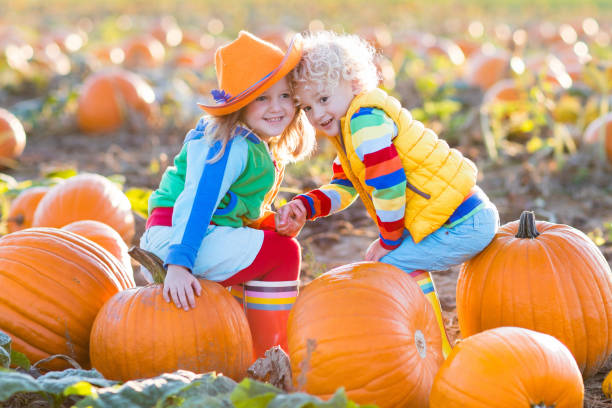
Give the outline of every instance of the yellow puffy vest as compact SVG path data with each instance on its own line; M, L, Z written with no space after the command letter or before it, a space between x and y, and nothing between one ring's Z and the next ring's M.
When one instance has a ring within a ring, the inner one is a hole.
M360 184L357 189L365 192L368 196L360 195L375 222L376 217L372 210L371 196L373 188L365 184L365 167L357 155L353 146L349 120L360 107L374 107L382 110L394 121L398 128L398 134L393 141L403 165L407 179L406 198L405 225L416 243L442 226L453 212L462 202L476 183L477 170L474 164L457 150L449 147L447 143L420 122L412 119L410 112L400 106L399 101L378 88L371 91L361 93L354 98L341 122L342 136L346 154L336 141L335 145L345 172L354 185Z

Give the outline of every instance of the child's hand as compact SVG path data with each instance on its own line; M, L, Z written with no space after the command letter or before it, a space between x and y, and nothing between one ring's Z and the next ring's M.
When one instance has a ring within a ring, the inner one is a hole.
M301 201L297 200L289 202L281 207L279 209L276 215L276 230L279 234L293 237L297 235L306 222L306 210Z
M391 251L382 247L381 242L380 244L380 239L377 239L371 243L368 248L365 255L365 260L368 261L377 262L383 257Z
M170 264L168 267L166 277L164 281L163 294L164 299L169 303L171 298L177 307L188 311L190 307L195 309L195 301L194 292L199 297L201 293L201 286L197 278L191 274L189 270L183 266Z

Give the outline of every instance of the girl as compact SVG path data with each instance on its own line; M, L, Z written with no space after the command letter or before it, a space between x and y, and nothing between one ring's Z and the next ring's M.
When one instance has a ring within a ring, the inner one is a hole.
M289 222L279 233L275 227L275 215L270 209L283 177L284 163L306 156L314 147L314 133L302 112L296 109L286 76L297 63L301 55L301 37L297 34L285 54L277 47L243 31L236 40L216 50L215 60L219 89L211 92L217 103L213 105L198 104L209 116L202 117L195 128L187 134L180 152L162 177L159 188L151 195L146 230L141 239L141 247L155 254L162 259L167 270L163 292L165 300L185 310L195 307L195 295L200 295L201 287L196 276L219 282L225 286L245 284L245 309L252 333L256 358L278 343L286 349L286 323L289 311L296 297L300 264L300 249L296 240L280 233L296 227Z
M366 250L365 260L385 262L398 267L413 276L432 305L441 330L444 356L451 351L445 331L439 303L429 271L446 270L471 258L488 245L497 231L499 219L496 207L476 184L477 167L456 149L452 149L431 130L412 118L396 99L376 87L378 80L373 48L359 37L323 31L305 38L302 60L292 73L298 101L312 124L336 146L338 157L333 164L333 178L330 184L296 197L280 210L279 225L297 221L300 229L305 219L313 219L335 213L347 207L359 195L381 234Z

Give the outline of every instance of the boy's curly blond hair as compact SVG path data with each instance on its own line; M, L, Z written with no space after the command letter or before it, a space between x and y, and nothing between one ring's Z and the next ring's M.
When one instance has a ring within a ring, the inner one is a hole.
M305 34L303 44L303 54L301 60L291 73L292 88L301 87L319 92L326 90L334 90L341 80L356 81L359 92L376 88L380 79L374 60L376 51L371 45L357 35L340 34L330 31L319 31Z

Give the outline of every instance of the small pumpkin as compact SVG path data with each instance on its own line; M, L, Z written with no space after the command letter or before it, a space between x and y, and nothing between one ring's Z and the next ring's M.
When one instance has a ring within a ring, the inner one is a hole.
M84 173L70 178L52 187L39 203L34 214L32 226L39 227L51 227L60 228L72 222L86 219L100 221L114 228L121 236L126 244L130 245L135 232L134 219L131 209L130 201L117 185L101 175Z
M601 147L605 153L609 162L612 162L612 112L610 112L596 119L588 125L584 133L583 138L584 142L588 144L595 144Z
M125 55L124 66L134 69L143 67L148 68L154 68L162 65L165 57L165 49L162 43L152 35L150 36L146 35L134 38L128 41L123 48Z
M118 259L131 276L133 276L133 272L131 263L131 259L128 253L128 248L119 233L105 223L94 220L80 220L64 225L61 229L75 233L84 237L100 245Z
M429 394L434 375L442 362L441 338L434 311L417 284L408 274L393 266L383 263L361 262L338 267L316 278L301 291L290 313L288 328L288 345L294 384L298 389L325 399L330 398L338 387L344 387L349 398L360 404L375 404L381 407L427 407Z
M85 368L89 368L89 334L95 318L102 305L116 293L134 286L133 279L116 259L100 246L74 233L53 228L30 228L0 237L0 286L2 293L0 304L0 330L12 337L14 349L25 354L31 362L35 362L56 354L69 355ZM44 366L45 369L64 369L69 367L65 361L56 359Z
M152 117L155 110L155 93L149 84L141 77L135 73L120 69L112 69L98 72L87 78L83 86L77 101L77 122L79 129L86 133L98 133L111 132L118 129L129 120L134 124L147 123Z
M513 79L502 79L490 87L485 93L483 97L483 103L488 104L500 101L518 101L520 100L527 101L527 95L525 91L520 89L519 84Z
M462 266L458 278L456 294L459 327L464 338L488 329L503 326L518 326L552 335L568 347L574 356L585 378L595 374L603 365L612 352L612 277L609 264L595 244L584 234L571 226L540 221L536 222L533 212L523 212L519 220L502 226L490 244L481 252Z
M612 398L612 371L610 371L606 376L603 381L602 384L602 391L605 396L610 399Z
M126 290L116 294L101 309L93 325L90 347L91 365L107 378L122 381L156 376L165 372L172 372L181 369L197 372L217 371L239 382L245 377L247 368L253 361L253 343L247 319L242 309L227 289L215 282L201 279L202 295L196 298L196 307L187 311L176 307L174 303L163 300L163 268L158 268L161 272L152 271L157 283L142 287Z
M540 408L574 408L583 406L584 387L580 371L570 351L560 341L549 335L518 327L500 327L480 332L457 343L435 377L430 397L430 408L475 408L486 407L509 408L523 407Z
M0 159L13 159L19 157L25 148L26 140L26 135L23 126L17 117L7 110L0 107Z
M500 80L507 77L510 71L510 57L506 52L500 51L490 54L485 54L482 50L474 53L467 59L466 64L465 79L469 84L480 87L484 91Z
M11 202L7 219L7 229L8 233L31 227L35 210L40 201L49 190L51 187L43 186L37 186L28 188L20 192L15 199Z

